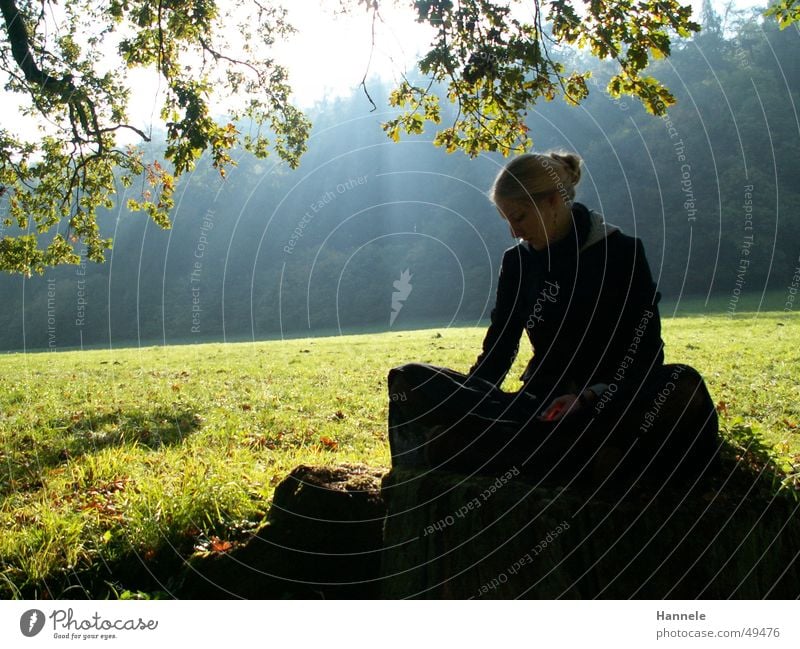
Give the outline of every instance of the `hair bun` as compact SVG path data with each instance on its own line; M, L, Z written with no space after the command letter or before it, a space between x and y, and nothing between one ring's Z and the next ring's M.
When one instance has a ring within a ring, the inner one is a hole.
M533 201L537 195L559 192L567 203L575 199L575 188L581 177L581 159L577 154L561 150L542 154L536 153L525 153L511 160L497 175L490 194L492 201L505 200L517 202Z
M550 157L561 164L567 176L565 180L573 186L577 185L581 177L581 158L576 154L570 153L550 152Z

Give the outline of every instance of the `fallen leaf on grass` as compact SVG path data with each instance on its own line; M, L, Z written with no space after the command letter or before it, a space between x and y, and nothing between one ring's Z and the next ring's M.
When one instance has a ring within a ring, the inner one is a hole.
M230 551L233 547L233 543L226 540L222 540L215 536L212 536L210 540L210 549L212 552L223 553Z
M273 450L277 448L280 442L281 434L278 434L274 440L262 434L251 435L246 438L247 445L251 448L257 449L261 449L265 448Z
M334 450L338 447L338 443L330 437L326 436L321 436L320 441L324 447L330 450Z
M118 508L114 500L113 494L125 490L128 480L129 479L121 478L110 483L89 489L84 493L87 498L80 506L80 509L85 510L93 509L100 515L114 520L121 521L123 517L122 511Z

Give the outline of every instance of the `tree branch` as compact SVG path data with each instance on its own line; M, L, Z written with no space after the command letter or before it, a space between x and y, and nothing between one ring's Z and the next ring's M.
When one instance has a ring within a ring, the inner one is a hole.
M377 4L373 8L373 12L371 24L371 46L368 61L359 87L363 87L364 93L372 106L371 112L377 111L377 106L370 95L367 88L366 83L367 75L368 75L372 60L375 47L375 24L378 12Z
M40 87L43 91L47 91L49 86L56 89L60 94L68 96L68 93L77 91L70 74L60 79L52 76L40 69L34 59L31 49L31 42L24 16L18 8L14 0L0 0L0 8L4 19L13 57L28 82L32 83Z
M75 85L71 74L67 74L62 77L55 77L41 69L37 64L33 54L31 37L23 14L19 9L14 0L0 0L0 7L11 47L12 57L23 74L26 82L36 87L46 95L56 95L59 101L67 107L74 138L77 142L83 140L78 131L76 121L85 132L101 152L105 148L94 103L84 92ZM43 107L39 107L42 114L47 115Z

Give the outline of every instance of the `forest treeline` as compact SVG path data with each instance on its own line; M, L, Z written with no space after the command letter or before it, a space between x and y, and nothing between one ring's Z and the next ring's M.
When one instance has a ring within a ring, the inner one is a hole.
M56 349L250 339L469 323L484 320L492 307L500 254L514 241L485 194L505 158L494 154L472 158L435 148L425 134L392 143L379 127L392 113L374 110L363 91L354 90L352 96L321 101L310 112L315 128L299 169L241 154L225 180L205 163L181 181L170 230L161 230L140 213L128 213L123 189L117 208L101 215L101 229L115 238L106 264L89 263L49 270L42 277L1 276L0 349ZM679 99L662 118L647 114L635 100L607 95L603 68L594 69L590 97L576 108L559 101L536 106L527 120L536 150L565 149L577 151L586 161L577 199L604 214L608 221L643 239L663 298L711 297L729 313L735 313L744 294L779 295L778 308L800 308L795 298L800 280L800 190L798 186L800 39L794 27L780 32L772 23L750 18L723 26L711 16L700 35L684 43L652 70ZM375 79L367 87L377 106L385 106L390 87Z

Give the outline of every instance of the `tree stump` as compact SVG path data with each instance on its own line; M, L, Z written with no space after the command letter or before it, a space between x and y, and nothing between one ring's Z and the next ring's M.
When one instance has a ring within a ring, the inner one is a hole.
M685 487L660 488L656 486L598 492L555 487L545 488L525 481L511 471L498 477L471 477L455 473L396 467L383 479L382 494L387 506L381 588L383 598L635 598L639 599L744 598L796 598L800 593L798 562L800 543L799 503L763 490L738 464L725 463L721 473L690 490Z
M226 552L199 554L191 558L173 594L181 598L226 598L239 597L253 599L293 598L377 598L385 509L380 496L380 481L383 471L361 465L345 465L337 467L312 467L300 465L276 488L266 524L244 545Z
M753 480L753 474L728 461L721 472L690 489L685 486L640 485L603 490L537 485L513 470L493 477L396 467L381 480L382 471L358 465L335 467L297 467L277 488L267 522L246 544L227 551L194 555L170 592L180 598L499 598L718 599L729 598L796 598L800 593L800 503L772 494L772 486Z

